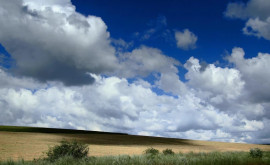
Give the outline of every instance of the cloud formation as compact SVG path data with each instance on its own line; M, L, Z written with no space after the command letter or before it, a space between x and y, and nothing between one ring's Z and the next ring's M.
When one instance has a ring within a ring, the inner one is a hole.
M242 74L242 78L246 83L245 85L248 90L248 98L246 99L251 99L251 101L256 102L262 103L267 102L265 103L270 102L270 95L268 91L270 90L269 86L267 85L270 83L270 79L268 78L270 75L270 65L269 67L270 59L270 54L266 53L258 53L258 56L250 59L245 59L244 57L245 53L243 49L241 48L237 48L233 49L232 54L228 59L230 62L234 63L236 67Z
M175 31L175 38L177 42L177 44L176 42L178 48L185 50L195 49L196 47L196 43L198 39L198 37L188 29L184 29L183 31Z
M211 137L201 137L201 132L213 130L213 135L216 136L215 130L220 127L221 128L227 125L233 124L233 119L226 114L218 111L213 106L204 103L201 99L191 94L176 98L171 96L163 95L158 95L149 88L143 85L143 82L130 83L125 79L114 77L107 78L93 75L96 79L95 84L81 87L66 87L61 85L47 88L40 88L34 92L28 89L15 89L12 87L1 87L0 93L1 99L0 103L1 109L1 124L24 125L84 129L110 131L125 132L133 134L144 134L162 136L189 138L188 133L192 130L193 134L202 139L211 139ZM225 130L219 130L221 133ZM8 76L7 79L12 78Z
M268 100L268 86L263 86L260 82L268 84L269 78L268 73L262 71L267 70L269 54L261 54L251 59L245 59L241 48L234 48L228 59L235 67L231 68L218 67L211 63L204 69L199 69L202 67L198 59L191 57L184 65L187 70L186 76L187 82L181 82L174 69L164 70L156 78L156 82L152 84L139 78L132 82L127 79L114 76L107 77L91 74L95 81L92 85L88 85L73 87L64 86L60 83L52 84L43 84L28 78L17 78L1 70L0 100L1 120L0 124L21 125L53 127L84 129L106 131L126 132L132 134L174 137L194 139L262 143L270 143L268 126L270 121L270 100ZM144 47L139 50L134 50L135 54L144 52L147 57L147 49L160 54L158 50ZM158 88L166 92L171 92L174 96L166 94L157 94L153 88ZM249 79L253 74L264 80L253 81ZM251 62L255 68L245 69ZM173 66L174 60L166 62ZM159 54L159 58L165 58ZM14 82L10 84L4 82Z
M229 3L225 12L225 16L231 18L236 18L240 19L247 20L247 21L244 28L243 29L244 34L248 35L252 35L257 37L260 38L262 37L267 40L270 40L270 9L269 11L270 5L270 1L266 0L249 0L246 4L242 2L237 2Z
M135 49L130 52L124 52L119 55L120 66L119 64L120 69L115 72L116 75L121 77L130 78L134 77L139 76L145 77L152 73L165 73L170 72L177 73L178 71L177 66L179 66L180 62L174 59L163 54L161 50L158 49L145 46L141 46L141 47Z
M78 85L92 83L94 79L89 76L88 72L99 74L111 71L117 68L117 59L115 55L115 49L110 44L109 33L106 25L101 18L94 16L84 16L76 12L74 7L69 0L47 1L36 1L28 0L24 1L16 0L6 1L2 0L0 8L0 42L11 55L16 62L16 66L13 72L18 75L33 77L43 82L56 80L61 81L67 85Z
M225 68L217 67L213 64L209 64L204 70L201 70L202 67L197 58L191 57L185 64L184 66L188 71L185 77L188 81L188 85L210 94L219 95L223 96L227 98L233 98L238 97L241 93L243 89L245 83L246 82L242 81L240 72L236 69L232 68Z

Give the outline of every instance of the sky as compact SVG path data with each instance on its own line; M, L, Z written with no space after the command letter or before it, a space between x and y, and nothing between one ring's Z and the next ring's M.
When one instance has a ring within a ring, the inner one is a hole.
M144 1L104 0L0 0L0 125L32 126L129 133L127 134L229 142L270 144L270 8L270 0L204 0L173 0L169 1L153 0Z

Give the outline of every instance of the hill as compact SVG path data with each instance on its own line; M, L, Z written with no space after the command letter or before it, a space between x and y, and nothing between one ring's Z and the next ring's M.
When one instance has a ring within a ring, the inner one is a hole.
M67 129L53 128L35 127L31 127L13 126L0 126L0 131L15 132L27 132L44 133L58 133L75 134L117 134L128 135L124 133L113 133L109 132L93 131L79 130Z
M22 158L26 160L32 160L33 158L37 158L41 156L48 150L48 146L52 146L59 143L61 140L65 139L69 140L74 139L88 144L90 149L89 154L93 156L116 155L125 154L132 155L141 154L147 147L153 147L162 150L170 147L175 152L200 152L223 151L249 151L250 148L259 148L266 151L270 151L270 146L268 145L245 144L239 143L230 143L207 141L189 140L185 139L167 138L158 137L140 136L117 133L104 132L90 131L48 128L30 127L0 126L0 160L5 160L9 158L15 159Z

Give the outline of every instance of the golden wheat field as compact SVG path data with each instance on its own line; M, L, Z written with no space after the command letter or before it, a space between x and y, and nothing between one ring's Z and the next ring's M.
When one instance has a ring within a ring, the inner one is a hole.
M44 156L49 147L58 144L62 139L70 140L75 139L78 141L86 143L89 145L89 155L94 156L119 155L127 154L130 155L135 155L142 154L145 149L152 147L161 150L168 148L172 149L175 152L182 152L184 153L193 151L194 152L226 151L249 151L250 148L259 148L265 151L270 151L270 145L243 144L241 143L230 143L206 141L191 140L167 138L155 137L139 136L120 134L99 134L97 133L85 134L51 133L27 132L13 132L0 130L0 160L6 160L10 158L15 160L22 158L25 160L31 160Z

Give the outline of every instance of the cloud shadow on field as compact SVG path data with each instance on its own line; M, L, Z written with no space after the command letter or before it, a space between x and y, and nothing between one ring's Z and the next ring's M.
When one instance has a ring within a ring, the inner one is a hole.
M0 131L16 132L20 132L43 133L51 133L55 135L63 136L67 139L75 139L81 142L89 144L102 145L180 145L199 146L201 146L197 144L193 144L191 140L183 139L170 138L156 137L146 136L130 135L123 133L112 133L108 132L90 131L79 130L65 129L48 128L36 127L29 127L7 126L0 126Z

